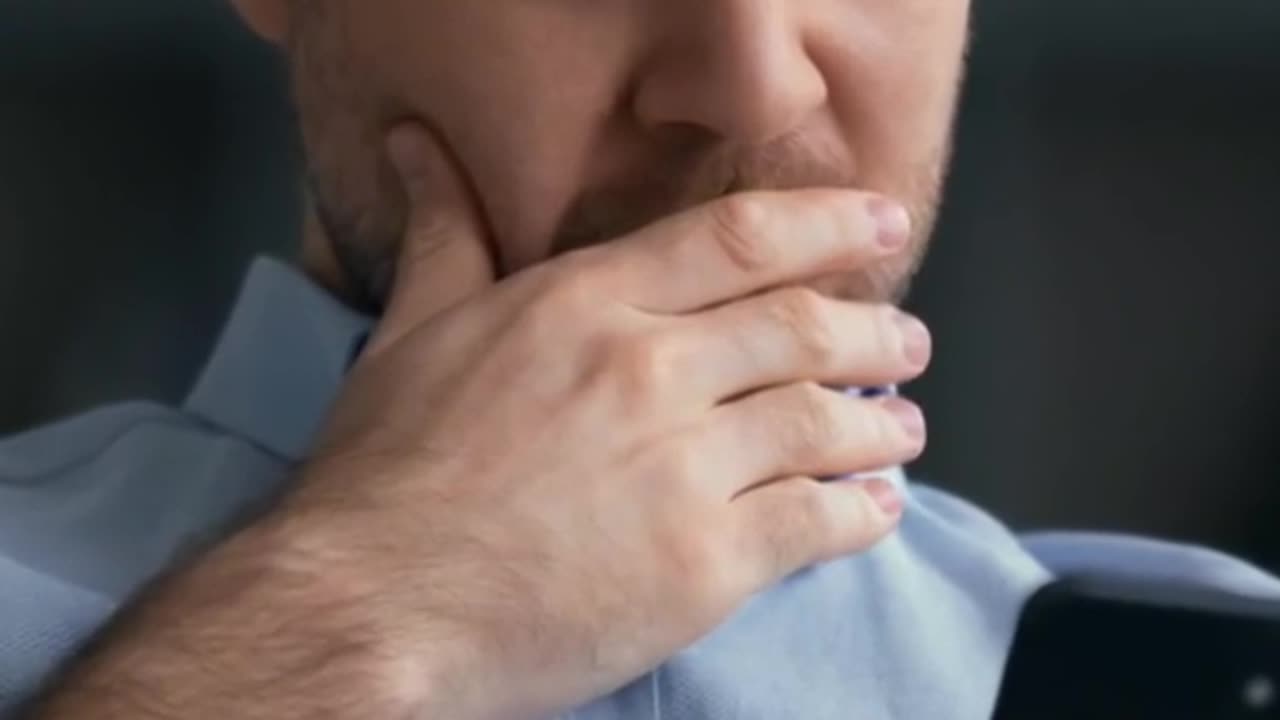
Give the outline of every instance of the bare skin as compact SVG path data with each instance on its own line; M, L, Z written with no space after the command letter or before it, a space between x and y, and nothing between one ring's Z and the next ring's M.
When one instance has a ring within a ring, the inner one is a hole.
M835 300L789 284L825 273L856 268L904 247L908 228L879 197L829 189L737 196L674 216L615 242L564 256L476 293L493 281L483 232L444 156L413 128L397 133L411 199L450 198L452 210L414 214L389 312L340 399L319 449L280 508L144 599L53 694L38 718L538 717L584 702L624 683L709 631L747 597L801 567L865 549L894 529L902 501L887 481L821 483L813 478L872 470L912 459L923 447L923 417L906 400L862 400L825 389L816 383L873 385L908 380L925 368L929 346L914 322L889 306ZM494 393L507 384L522 392Z
M404 120L421 121L436 133L465 178L489 233L496 271L504 277L571 249L611 241L656 220L733 192L838 187L884 194L908 208L916 231L904 251L822 281L824 293L880 302L899 299L924 252L936 209L938 186L944 169L967 29L969 0L711 0L692 5L685 0L616 0L591 5L557 0L500 0L499 4L441 0L238 0L243 15L288 56L309 165L309 187L318 217L308 250L308 264L372 309L382 308L403 233L405 206L381 142L389 128Z
M924 325L892 308L924 251L946 147L968 9L961 0L766 1L640 2L241 0L248 22L290 54L315 193L308 266L383 317L292 490L272 512L142 596L49 691L33 718L518 718L550 715L609 692L698 639L750 597L799 568L864 550L894 531L903 501L885 481L817 481L908 462L924 447L924 417L907 400L859 400L824 388L904 382L924 371L931 349Z

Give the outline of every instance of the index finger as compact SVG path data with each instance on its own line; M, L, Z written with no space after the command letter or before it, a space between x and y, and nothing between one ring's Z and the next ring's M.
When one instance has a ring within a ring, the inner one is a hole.
M877 259L902 251L910 243L911 217L901 205L875 194L833 189L812 189L795 191L758 191L731 195L655 223L604 248L611 290L617 299L649 312L688 313L770 288L867 265Z

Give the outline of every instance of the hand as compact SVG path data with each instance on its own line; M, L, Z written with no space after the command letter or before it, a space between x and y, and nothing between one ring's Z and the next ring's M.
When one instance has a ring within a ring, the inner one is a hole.
M746 598L799 568L868 548L894 529L902 503L885 481L821 483L813 479L884 468L915 458L923 446L923 420L917 408L898 398L866 401L823 388L828 385L879 385L911 379L928 363L928 338L922 325L891 307L836 301L795 285L808 279L859 267L904 247L905 216L871 195L835 190L740 194L674 216L611 243L570 253L495 284L483 224L453 165L431 137L415 127L401 127L388 141L411 207L405 247L388 311L334 410L326 434L289 504L313 523L328 566L368 588L369 611L406 660L402 680L439 695L448 687L448 717L518 717L552 713L605 693L646 671L715 627Z

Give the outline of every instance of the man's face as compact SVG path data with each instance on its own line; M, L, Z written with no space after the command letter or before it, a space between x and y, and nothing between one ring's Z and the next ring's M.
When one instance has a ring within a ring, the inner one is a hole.
M288 4L284 44L290 56L316 207L338 258L359 290L375 304L386 294L404 224L404 200L382 146L389 127L416 118L436 132L468 180L491 231L498 267L509 274L573 248L609 240L675 211L739 190L839 186L882 192L908 205L916 223L916 238L909 252L871 269L821 282L822 289L846 297L887 300L900 294L921 258L935 213L965 45L970 0L244 0Z

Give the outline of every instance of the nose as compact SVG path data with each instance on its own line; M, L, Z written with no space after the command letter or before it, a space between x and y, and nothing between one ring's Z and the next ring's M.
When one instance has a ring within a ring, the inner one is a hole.
M636 86L635 113L644 127L695 126L733 144L755 145L775 139L801 126L806 117L827 103L828 90L825 78L805 47L804 32L792 9L800 5L792 0L679 0Z

